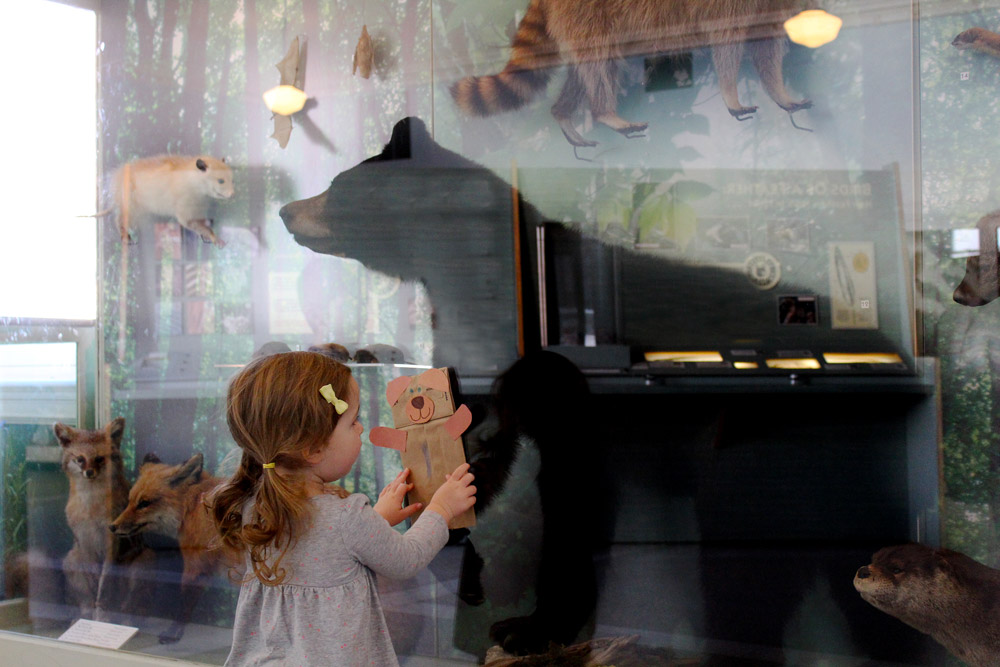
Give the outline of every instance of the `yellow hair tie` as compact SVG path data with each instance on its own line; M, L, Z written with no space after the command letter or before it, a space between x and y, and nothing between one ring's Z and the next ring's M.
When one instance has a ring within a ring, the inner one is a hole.
M275 463L273 462L269 462L271 463L266 463L262 466L264 469L275 468Z
M347 402L337 398L331 384L328 384L321 387L319 391L326 400L334 406L334 408L338 415L342 415L347 410L348 406Z

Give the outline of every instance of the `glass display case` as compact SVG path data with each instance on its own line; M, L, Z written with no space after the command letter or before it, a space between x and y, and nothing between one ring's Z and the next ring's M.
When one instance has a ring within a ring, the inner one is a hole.
M239 577L220 563L195 580L178 508L166 528L118 529L142 499L135 492L145 466L165 463L202 486L175 501L192 511L239 467L241 454L226 424L226 391L233 376L257 358L304 349L347 363L360 387L364 446L340 487L373 501L403 467L399 452L368 441L371 427L394 425L387 393L394 379L446 367L472 419L461 445L481 480L476 526L455 531L431 565L403 581L378 578L388 631L401 665L516 664L519 657L548 652L552 665L589 653L609 664L946 664L959 649L901 621L904 611L871 603L866 580L880 576L875 551L906 543L953 550L991 568L998 560L1000 378L997 129L1000 125L1000 2L992 0L366 0L16 0L0 8L0 46L15 66L2 114L11 130L3 186L9 211L0 227L0 583L0 650L25 657L97 644L131 659L223 664L231 650ZM817 43L795 31L802 16L833 26ZM289 90L300 99L289 109L270 96Z

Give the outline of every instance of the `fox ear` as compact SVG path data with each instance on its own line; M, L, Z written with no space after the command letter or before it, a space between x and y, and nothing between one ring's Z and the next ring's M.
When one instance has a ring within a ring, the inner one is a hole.
M118 417L109 423L106 427L106 431L111 439L112 443L116 448L120 445L123 435L125 424L125 419L122 417Z
M203 467L203 455L199 453L193 456L178 469L168 480L169 486L175 487L187 481L193 482L197 482L200 478Z
M163 463L156 454L152 452L148 452L142 459L141 465L148 463Z
M53 430L55 435L62 447L67 447L72 441L75 435L75 430L61 423L55 423L53 426Z

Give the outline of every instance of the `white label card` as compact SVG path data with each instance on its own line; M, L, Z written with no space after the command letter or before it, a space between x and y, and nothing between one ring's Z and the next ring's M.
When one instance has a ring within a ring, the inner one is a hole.
M833 329L878 329L878 314L877 285L875 271L875 248L873 242L833 242L828 244L829 262L829 284Z
M138 627L133 627L100 622L84 619L79 619L60 636L59 640L69 642L105 648L118 649L138 631Z

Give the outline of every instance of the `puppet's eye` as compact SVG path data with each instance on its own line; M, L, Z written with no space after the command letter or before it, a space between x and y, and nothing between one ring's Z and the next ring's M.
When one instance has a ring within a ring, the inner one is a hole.
M95 458L95 464L101 464L104 462L104 458L103 456L99 456Z
M219 180L218 178L218 183L220 184L224 184L225 180L220 178Z
M76 461L79 465L83 465L86 461L84 457L82 456L77 456Z
M904 570L898 566L891 566L890 570L892 574L901 574Z

